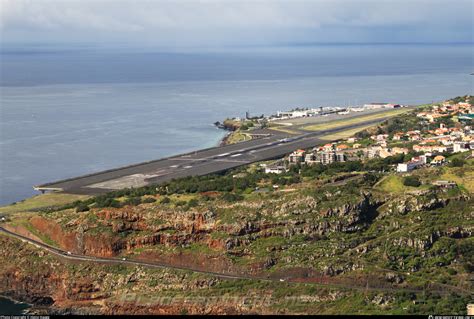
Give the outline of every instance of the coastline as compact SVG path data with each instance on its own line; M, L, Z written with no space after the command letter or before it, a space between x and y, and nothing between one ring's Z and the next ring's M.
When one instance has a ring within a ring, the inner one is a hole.
M227 132L225 136L222 138L218 144L218 146L223 146L228 145L228 142L230 138L233 133L234 132L231 131Z
M27 302L12 298L12 297L4 294L0 294L0 304L2 309L5 309L8 305L11 308L6 308L7 309L7 313L1 313L1 315L26 315L31 313L32 308L33 310L35 305L32 303ZM12 313L16 311L17 310L16 309L20 310L20 312L18 313ZM10 309L13 307L14 307L14 309Z

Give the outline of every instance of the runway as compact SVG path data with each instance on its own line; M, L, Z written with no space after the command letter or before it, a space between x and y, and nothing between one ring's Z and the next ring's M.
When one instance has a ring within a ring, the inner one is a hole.
M67 193L94 195L125 188L142 186L161 183L176 178L203 175L225 171L229 169L260 161L283 157L296 149L313 147L323 142L320 138L323 135L378 123L385 119L377 119L339 127L327 130L292 135L288 133L265 129L265 133L271 132L272 135L248 141L235 144L205 149L193 152L105 171L35 186L34 189L41 191L63 191Z

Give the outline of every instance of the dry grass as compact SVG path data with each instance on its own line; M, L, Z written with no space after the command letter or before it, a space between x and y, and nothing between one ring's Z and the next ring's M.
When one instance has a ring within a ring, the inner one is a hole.
M7 214L22 212L34 211L39 209L56 206L59 206L74 202L74 201L87 199L90 196L84 195L80 195L61 193L46 193L48 194L37 195L11 205L0 207L0 213Z
M283 125L279 125L277 126L273 126L269 127L269 129L286 133L291 134L299 134L299 133L288 128L288 126Z
M440 176L440 179L445 180L453 181L455 182L460 186L464 188L470 193L474 193L474 172L471 167L468 170L467 166L465 169L462 169L463 173L461 174L458 172L462 170L461 169L455 168L446 168L445 172Z
M336 128L340 126L343 126L355 124L367 121L375 120L379 119L381 120L398 115L411 111L411 109L403 108L397 108L399 109L394 109L384 112L362 116L339 120L326 123L305 126L301 128L308 131L315 131L331 129Z
M252 138L249 134L241 132L242 131L235 131L231 133L227 139L227 144L233 144L245 141L251 140Z
M363 126L356 128L346 130L334 133L327 134L320 137L321 140L328 141L333 141L337 140L344 139L351 137L357 133L366 129L374 126L374 124L370 124L372 125Z

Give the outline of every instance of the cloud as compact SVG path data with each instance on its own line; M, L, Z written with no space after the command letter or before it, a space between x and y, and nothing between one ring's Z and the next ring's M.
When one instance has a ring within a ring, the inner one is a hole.
M306 0L158 0L0 0L0 26L3 37L7 40L28 41L43 39L59 41L132 41L142 41L164 46L197 45L261 44L306 41L377 41L385 38L389 43L393 34L408 41L461 41L472 41L472 19L473 2L469 0L454 0L449 2L438 0Z

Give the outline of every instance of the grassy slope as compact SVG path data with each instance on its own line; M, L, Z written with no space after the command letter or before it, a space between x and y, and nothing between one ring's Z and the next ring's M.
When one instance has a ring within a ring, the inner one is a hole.
M335 128L341 126L356 124L361 122L379 119L384 119L411 111L413 109L403 108L395 109L385 112L367 115L354 118L343 119L326 123L305 126L304 129L310 131L315 131Z
M373 127L373 125L366 125L368 126L364 126L352 129L341 131L340 132L323 135L319 138L322 140L327 141L333 141L343 139L345 139L352 136L357 133L371 127Z
M233 144L249 140L251 140L251 139L250 135L239 130L232 132L228 138L226 139L227 144Z
M46 194L38 195L10 205L6 206L0 207L0 213L4 214L8 214L20 212L34 211L39 209L57 206L61 206L78 200L83 200L89 197L85 195L78 195L62 193L48 193Z

